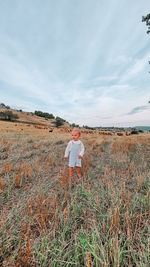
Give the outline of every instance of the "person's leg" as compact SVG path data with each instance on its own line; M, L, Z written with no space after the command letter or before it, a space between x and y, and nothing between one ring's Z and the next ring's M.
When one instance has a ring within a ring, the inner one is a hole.
M69 167L69 175L70 181L72 179L73 173L73 167Z
M76 167L77 175L80 179L81 176L81 172L80 174L81 167Z

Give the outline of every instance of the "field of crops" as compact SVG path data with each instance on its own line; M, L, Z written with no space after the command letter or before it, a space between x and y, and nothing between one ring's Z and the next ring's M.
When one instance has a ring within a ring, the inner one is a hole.
M70 133L65 133L56 128L51 134L48 130L36 129L31 125L21 124L16 125L10 122L0 122L0 266L20 267L41 266L45 267L52 266L104 267L111 266L117 267L130 266L147 267L150 261L149 211L150 197L149 191L150 171L150 134L144 134L132 136L102 136L95 132L91 134L83 133L81 137L86 150L83 160L82 177L78 178L75 172L72 181L69 181L67 163L64 159L64 152L67 144L70 139Z

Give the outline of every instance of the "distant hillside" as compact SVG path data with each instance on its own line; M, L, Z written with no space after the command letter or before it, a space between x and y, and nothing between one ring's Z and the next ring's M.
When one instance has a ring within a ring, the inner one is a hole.
M132 127L137 129L139 130L148 131L150 131L150 126L134 126L136 127Z
M12 111L12 112L18 116L18 119L15 119L15 122L17 122L31 124L41 125L51 127L55 127L54 122L57 120L53 119L50 119L42 117L36 115L32 112L27 112L20 110L16 110L9 108L11 107L5 106L1 106L0 104L0 112L6 112L6 110ZM69 127L69 124L66 122L65 121L63 127Z

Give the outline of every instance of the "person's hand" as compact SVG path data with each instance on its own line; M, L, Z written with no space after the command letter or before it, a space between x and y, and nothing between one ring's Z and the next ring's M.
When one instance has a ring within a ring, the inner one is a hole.
M83 157L80 155L77 157L80 159Z
M67 160L67 157L64 157L65 160Z

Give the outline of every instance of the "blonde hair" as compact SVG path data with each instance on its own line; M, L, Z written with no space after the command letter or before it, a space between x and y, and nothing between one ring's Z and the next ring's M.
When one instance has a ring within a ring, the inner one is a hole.
M73 128L72 132L78 132L79 136L81 135L81 132L79 128Z

